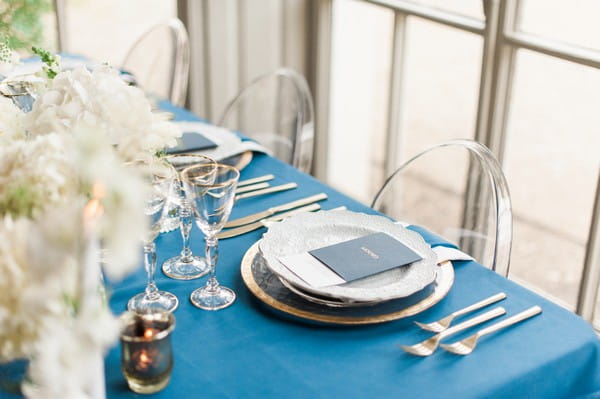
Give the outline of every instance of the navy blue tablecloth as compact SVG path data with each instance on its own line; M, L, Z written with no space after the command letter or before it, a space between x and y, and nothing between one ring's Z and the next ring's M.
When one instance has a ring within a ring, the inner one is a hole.
M474 262L455 262L455 282L449 294L437 305L417 316L384 324L358 327L323 326L282 317L258 301L246 288L240 275L240 262L247 249L260 238L264 230L221 241L217 275L222 284L235 290L238 298L232 307L216 312L201 311L192 305L188 298L192 290L204 284L205 280L174 281L157 272L158 287L177 294L181 304L176 311L177 326L173 336L175 363L171 382L166 389L149 397L182 399L193 398L494 398L549 398L600 397L600 341L589 325L577 316ZM472 355L461 357L440 350L428 358L418 358L404 353L397 345L416 343L431 335L414 327L413 320L430 321L503 290L508 298L501 303L510 315L536 304L543 308L543 314L518 326L485 338ZM273 184L296 181L298 189L275 195L243 200L235 204L232 219L311 194L326 192L330 199L321 203L324 210L345 204L350 210L370 213L374 211L285 164L265 155L256 155L251 163L241 174L242 180L272 172L276 177ZM116 347L106 356L107 398L126 398L143 397L129 391L120 369L120 348ZM144 289L145 275L141 265L139 271L112 287L111 307L116 314L123 312L129 298ZM157 240L159 266L166 259L177 254L182 246L178 231L161 235ZM194 227L192 234L192 249L199 254L204 253L202 234ZM180 120L198 120L192 113L170 107ZM419 230L430 243L440 244L439 239Z

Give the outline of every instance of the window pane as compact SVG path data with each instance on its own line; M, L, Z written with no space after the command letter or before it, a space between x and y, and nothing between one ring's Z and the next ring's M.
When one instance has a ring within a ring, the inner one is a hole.
M411 17L409 23L408 38L405 65L403 109L403 118L400 136L400 156L402 162L424 149L447 140L459 138L473 138L476 119L482 45L482 37ZM424 175L416 176L407 192L413 192L417 203L436 203L440 198L444 198L450 211L446 213L454 215L456 224L462 217L464 186L458 187L455 182L460 181L466 182L466 157L447 160L454 167L448 168L441 164L422 171ZM425 215L429 212L425 207L421 207Z
M380 154L387 123L387 113L393 14L390 10L360 1L335 1L334 5L332 70L331 75L331 97L329 149L328 163L330 184L353 197L369 204L376 188L372 177L381 171L381 159L372 159L373 153Z
M569 305L574 307L579 286L600 160L598 156L600 116L600 75L597 70L527 51L520 50L517 57L512 103L507 133L508 137L505 164L505 168L512 195L515 226L511 267L512 275L525 280Z
M600 3L596 0L581 0L566 2L562 0L523 0L519 2L520 8L520 21L519 28L523 31L536 34L560 41L600 50L600 25L597 18L600 14Z
M154 25L176 15L176 0L79 0L77 1L66 1L66 42L64 46L66 51L87 56L94 60L110 63L112 65L121 65L128 49L135 41L140 36Z

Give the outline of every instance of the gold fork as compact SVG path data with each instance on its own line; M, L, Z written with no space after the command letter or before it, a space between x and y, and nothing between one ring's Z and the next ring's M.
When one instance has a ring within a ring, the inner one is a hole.
M502 307L498 307L492 310L449 328L417 344L409 346L402 345L401 347L407 352L417 356L429 356L436 350L439 345L440 341L448 336L479 324L502 315L506 313L506 310Z
M506 298L506 294L503 292L494 295L462 309L456 311L447 316L440 319L436 321L429 323L422 323L415 321L415 323L421 328L425 330L435 332L439 332L443 331L449 327L451 323L455 318L472 312L479 309L497 302Z
M441 347L446 350L455 354L462 355L469 355L475 348L479 339L484 336L520 322L537 315L541 313L542 309L538 306L534 306L526 310L490 326L480 330L476 333L460 341L450 344L441 344Z

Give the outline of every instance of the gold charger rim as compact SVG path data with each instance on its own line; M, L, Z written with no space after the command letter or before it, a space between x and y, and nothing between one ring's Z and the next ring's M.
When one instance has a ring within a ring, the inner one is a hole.
M218 162L222 162L228 159L239 157L239 161L235 164L231 164L225 163L227 164L231 166L232 166L240 171L244 169L245 167L249 165L253 158L253 154L251 150L248 150L238 155L230 157L227 158L222 161L216 161Z
M389 313L373 316L362 316L358 317L338 316L319 314L296 308L280 301L272 297L263 290L254 278L252 271L252 262L258 251L259 240L250 247L243 256L240 268L243 281L252 294L267 305L275 309L293 316L313 321L330 324L347 325L358 325L375 324L387 322L413 316L432 307L444 298L450 290L454 282L454 271L451 261L446 261L438 265L439 283L435 288L432 294L420 301L401 310Z

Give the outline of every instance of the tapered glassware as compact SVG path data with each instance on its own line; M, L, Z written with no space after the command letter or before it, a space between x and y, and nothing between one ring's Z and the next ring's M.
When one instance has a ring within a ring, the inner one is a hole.
M210 165L198 165L187 168L181 173L185 193L187 198L193 206L194 220L205 236L206 248L206 260L208 264L210 276L206 285L192 292L190 299L195 306L206 310L218 310L229 306L235 301L236 295L231 289L221 286L216 279L216 266L218 258L218 240L216 236L220 232L227 221L234 203L235 191L239 177L239 170L227 165L217 164L212 181L207 181L207 176L210 172Z
M144 254L144 264L147 276L147 284L145 290L130 299L127 306L130 311L141 313L160 311L174 312L178 305L178 298L170 292L159 290L155 282L156 260L156 249L154 241L160 232L161 225L166 215L167 206L176 176L174 168L166 162L157 160L148 163L144 162L137 162L129 164L141 172L148 183L148 189L143 210L149 219L149 229L142 239Z
M208 266L204 258L193 254L189 245L191 232L193 221L193 214L192 205L183 192L180 173L188 167L196 165L206 165L208 172L205 177L208 183L213 176L216 169L216 162L208 157L196 154L175 154L166 156L165 160L174 167L177 172L177 178L174 183L171 195L173 205L170 210L179 221L179 226L182 238L182 249L179 255L173 257L166 260L162 266L163 273L170 278L182 280L188 280L198 278L207 274L209 270Z

